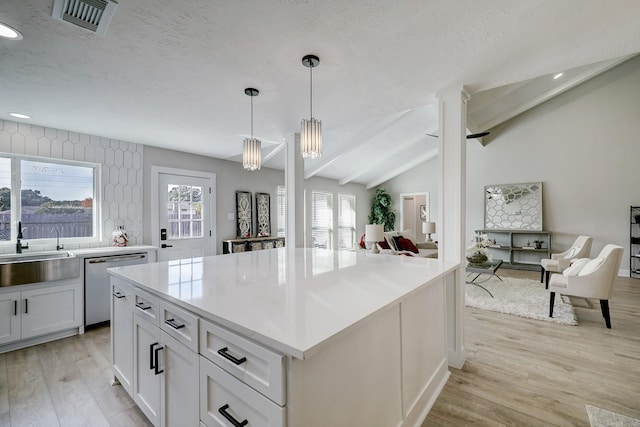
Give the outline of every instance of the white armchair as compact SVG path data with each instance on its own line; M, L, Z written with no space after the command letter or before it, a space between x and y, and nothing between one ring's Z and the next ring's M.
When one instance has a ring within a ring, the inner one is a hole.
M551 259L541 259L541 282L545 281L545 288L548 289L550 272L561 273L570 265L573 259L582 258L588 258L590 255L592 243L592 237L580 235L569 249L563 252L554 254L551 255ZM546 272L546 281L544 277Z
M562 295L599 299L602 313L607 328L611 328L609 308L608 302L613 292L615 279L619 269L624 249L619 245L607 244L597 257L590 260L579 269L569 268L562 274L553 274L549 280L550 302L549 317L553 317L553 307L556 292Z

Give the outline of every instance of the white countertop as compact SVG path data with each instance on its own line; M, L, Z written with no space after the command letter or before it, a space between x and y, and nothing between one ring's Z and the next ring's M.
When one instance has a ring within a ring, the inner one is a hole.
M373 314L394 304L414 291L455 268L457 264L436 259L368 254L362 251L355 252L308 249L282 248L114 268L108 270L112 275L122 278L210 320L214 321L283 353L301 359L309 356L330 338L342 333Z

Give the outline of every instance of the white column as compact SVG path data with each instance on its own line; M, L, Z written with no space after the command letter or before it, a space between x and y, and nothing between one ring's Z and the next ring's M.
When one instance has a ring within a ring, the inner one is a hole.
M300 137L299 133L295 133L285 140L286 144L285 175L286 199L286 246L290 248L304 247L304 162L300 150Z
M465 291L464 261L466 234L466 104L469 96L462 86L456 86L436 94L439 101L439 176L440 180L438 188L439 211L438 216L439 256L446 260L460 263L456 273L447 285L447 333L449 366L462 368L465 360L464 337L464 305Z

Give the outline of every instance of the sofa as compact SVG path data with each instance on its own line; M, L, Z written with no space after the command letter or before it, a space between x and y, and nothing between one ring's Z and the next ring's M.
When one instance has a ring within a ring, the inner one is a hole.
M415 235L411 229L401 231L390 231L384 233L385 240L377 243L377 248L381 254L400 255L427 258L438 258L438 248L436 242L416 242Z

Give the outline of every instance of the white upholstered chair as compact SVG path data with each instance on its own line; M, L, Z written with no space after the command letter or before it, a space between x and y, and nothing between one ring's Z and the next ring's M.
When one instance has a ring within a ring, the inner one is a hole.
M552 254L550 259L541 259L541 282L545 281L545 288L548 289L549 283L549 276L551 272L558 273L562 273L570 264L573 259L582 258L588 258L590 255L592 243L592 238L589 236L580 235L569 249L561 253ZM545 277L545 271L546 273L546 280Z
M561 274L553 274L549 280L550 302L549 317L553 317L553 306L556 293L578 297L599 299L602 313L607 328L611 328L609 308L608 302L613 292L615 279L618 273L624 249L619 245L607 244L597 257L582 263L577 263L575 267L569 267Z

